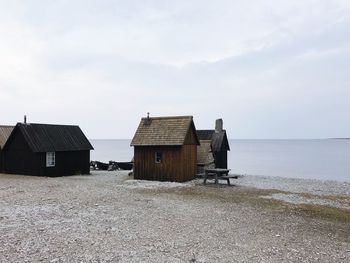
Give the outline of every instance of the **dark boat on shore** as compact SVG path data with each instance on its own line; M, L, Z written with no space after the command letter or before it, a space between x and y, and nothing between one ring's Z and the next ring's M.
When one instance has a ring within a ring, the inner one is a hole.
M131 162L116 162L118 167L120 168L118 169L125 170L132 170L133 168L133 163Z
M133 168L133 162L122 162L110 161L109 164L109 170L132 170Z
M90 164L90 168L93 170L106 170L110 171L121 170L132 170L133 168L133 162L121 162L109 161L109 163L105 163L97 161L91 161Z
M91 161L90 164L90 168L94 170L108 170L109 166L109 164L97 161Z

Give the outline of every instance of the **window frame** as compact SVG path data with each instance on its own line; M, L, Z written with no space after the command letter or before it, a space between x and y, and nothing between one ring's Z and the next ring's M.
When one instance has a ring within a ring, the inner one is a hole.
M155 163L157 164L161 164L162 162L162 152L160 151L156 151L155 154Z
M46 167L55 167L56 162L55 153L56 152L46 152Z

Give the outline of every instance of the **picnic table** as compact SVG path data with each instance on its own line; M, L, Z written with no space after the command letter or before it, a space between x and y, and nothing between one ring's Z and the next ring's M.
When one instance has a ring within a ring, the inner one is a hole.
M207 179L210 178L214 178L215 180L215 184L218 184L219 180L220 179L227 180L227 184L230 185L230 179L236 179L239 177L236 175L229 175L229 173L230 169L215 168L211 168L209 169L205 169L204 180L204 184L206 184Z

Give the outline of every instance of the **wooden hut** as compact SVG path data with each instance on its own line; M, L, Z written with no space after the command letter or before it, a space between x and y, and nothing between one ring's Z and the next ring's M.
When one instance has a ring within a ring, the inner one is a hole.
M3 148L2 154L3 156L3 171L6 173L45 176L61 176L79 174L89 174L90 152L93 148L88 140L78 126L39 124L18 123L14 128Z
M182 182L194 179L196 176L197 150L198 140L195 127L192 116L181 116L177 117L152 117L142 118L138 128L130 145L134 147L134 179L168 181Z
M10 135L14 128L14 126L6 126L2 125L4 126L0 126L0 172L2 172L3 162L2 155L1 153L2 149Z
M223 128L223 123L222 119L218 119L216 122L215 130L197 130L197 135L200 142L200 146L198 146L198 156L197 160L198 168L198 172L202 172L206 168L222 168L227 169L228 164L227 161L227 153L230 149L228 140L226 132Z

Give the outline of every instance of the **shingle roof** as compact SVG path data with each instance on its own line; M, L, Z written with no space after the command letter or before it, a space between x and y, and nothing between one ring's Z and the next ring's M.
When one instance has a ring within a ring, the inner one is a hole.
M40 124L28 124L18 123L15 127L15 129L19 129L23 135L29 146L33 152L44 152L73 151L88 150L92 150L93 148L89 141L78 126L62 125Z
M211 140L212 136L215 131L213 130L197 130L197 135L200 141L201 140Z
M200 141L205 140L210 140L211 142L211 147L214 152L218 152L222 150L230 150L230 149L226 133L225 129L221 132L215 132L215 130L197 130L197 135Z
M0 149L2 149L5 144L11 133L14 128L14 126L0 126Z
M158 146L162 145L167 146L183 145L185 142L186 136L190 129L192 129L196 142L196 144L199 144L196 134L192 116L178 116L176 117L162 117L142 118L137 130L131 143L131 146L152 146L156 145Z

